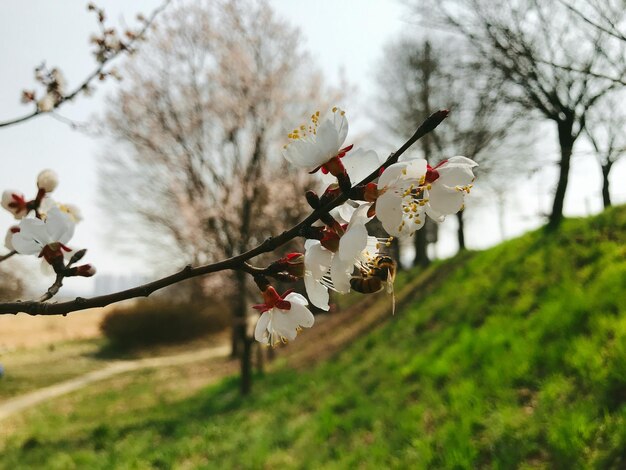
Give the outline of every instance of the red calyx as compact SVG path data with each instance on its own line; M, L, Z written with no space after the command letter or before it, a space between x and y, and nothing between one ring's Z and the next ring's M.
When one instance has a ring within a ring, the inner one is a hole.
M437 168L438 168L445 164L448 160L447 159L438 163L435 167L431 167L430 165L427 165L427 170L426 174L425 179L427 183L432 183L437 180L440 176L438 170L437 172Z
M263 297L264 303L262 304L255 305L252 307L262 313L266 311L270 310L275 307L281 310L290 310L291 306L290 302L283 299L290 293L294 290L289 290L285 292L282 296L278 294L274 287L270 286L263 292Z
M63 258L62 251L68 252L73 251L63 244L58 242L45 245L38 256L43 257L48 263L52 265L55 259L59 258Z
M20 212L26 209L27 207L27 203L24 197L18 194L12 193L11 197L13 201L8 204L9 207L17 209Z

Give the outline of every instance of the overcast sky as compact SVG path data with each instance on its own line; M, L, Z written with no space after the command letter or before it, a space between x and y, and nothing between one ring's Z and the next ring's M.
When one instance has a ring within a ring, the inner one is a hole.
M78 226L72 245L89 249L88 259L95 263L100 272L115 274L146 271L139 262L120 256L104 237L108 223L96 204L98 178L96 160L102 153L100 142L46 115L19 125L0 129L0 156L4 161L0 177L0 189L17 189L29 195L34 193L36 175L42 168L52 168L60 174L61 183L55 194L56 200L79 204L86 219ZM410 26L406 21L407 12L402 4L389 0L318 0L314 1L272 0L272 4L279 14L302 30L306 46L331 81L336 80L341 69L349 82L357 85L358 93L340 104L347 110L355 131L369 131L372 123L358 117L358 112L375 93L374 73L385 43ZM88 36L96 30L94 18L85 9L86 2L56 2L47 0L0 1L0 121L26 113L29 109L19 103L21 90L34 86L33 67L45 60L51 66L60 66L71 88L82 80L94 66L88 43ZM539 225L538 208L548 212L555 180L555 166L547 164L545 169L512 188L507 211L508 236L512 236ZM566 215L582 215L601 210L599 168L583 146L579 145L566 201ZM468 202L468 247L481 248L500 241L493 205L473 210L471 198ZM115 84L110 82L98 89L94 96L64 105L58 113L78 121L86 121L102 110L107 94L114 90ZM111 19L132 24L136 12L148 13L159 4L159 0L108 0L102 3ZM612 180L615 202L626 202L626 188L617 182L626 181L626 161L616 164ZM547 128L537 148L548 160L555 161L555 138ZM454 221L447 221L439 253L445 255L454 252ZM3 212L0 217L2 231L11 224L12 218ZM72 288L91 287L89 280L80 279L80 286L73 279ZM132 227L119 227L119 230L132 230Z

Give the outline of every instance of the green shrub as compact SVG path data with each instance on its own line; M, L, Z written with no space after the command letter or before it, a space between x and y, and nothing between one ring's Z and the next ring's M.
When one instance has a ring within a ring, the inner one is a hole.
M214 303L210 306L175 303L158 299L154 300L140 301L131 305L117 308L104 317L100 327L102 332L114 346L121 348L129 348L165 344L180 343L224 330L229 325L229 310L224 304Z

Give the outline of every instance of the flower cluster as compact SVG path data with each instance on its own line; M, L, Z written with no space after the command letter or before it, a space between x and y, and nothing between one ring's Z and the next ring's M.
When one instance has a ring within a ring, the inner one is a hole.
M2 194L2 207L11 213L20 223L9 228L5 237L5 246L10 251L25 255L35 255L43 259L45 268L51 267L57 275L62 277L77 276L89 277L95 275L95 268L90 264L76 266L72 265L84 257L86 250L75 250L67 245L73 236L76 224L82 220L80 212L76 206L69 204L61 204L55 201L50 195L58 185L58 176L51 170L44 170L37 177L37 193L34 199L28 200L23 193L15 190L5 190Z
M348 121L344 111L335 107L329 117L323 119L319 111L312 114L309 123L297 127L288 134L289 141L283 148L283 156L290 164L313 173L321 171L326 188L321 198L311 191L307 192L307 200L314 209L319 209L327 202L343 193L349 198L344 204L320 216L320 222L307 231L304 254L294 253L273 263L266 273L282 280L302 278L310 303L323 310L329 310L329 290L344 294L352 290L363 293L376 292L385 289L392 294L396 264L383 250L391 244L393 237L410 237L424 225L427 216L439 223L463 208L465 195L470 193L474 179L473 168L478 165L469 158L457 156L446 159L433 166L422 158L409 158L385 167L374 150L354 149L352 144L346 145ZM271 345L294 339L300 328L313 326L313 316L307 308L308 303L303 296L293 293L279 296L273 287L263 284L264 304L255 307L263 312L258 321L255 333L256 340ZM390 237L381 239L369 235L365 224L377 217ZM381 167L377 182L358 183Z

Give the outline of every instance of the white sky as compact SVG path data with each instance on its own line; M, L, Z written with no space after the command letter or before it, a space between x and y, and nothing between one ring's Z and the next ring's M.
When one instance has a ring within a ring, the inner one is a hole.
M62 182L54 195L58 201L76 203L81 207L85 220L77 228L73 246L89 248L88 259L98 267L99 272L117 275L146 271L139 262L120 256L104 237L108 222L96 205L97 174L95 167L102 143L46 115L19 125L0 129L0 157L5 162L0 173L0 189L15 189L34 195L36 174L43 168L52 168L59 173ZM358 93L341 104L349 113L352 127L357 133L371 130L371 123L358 116L358 111L365 109L367 100L375 94L374 75L384 44L408 27L406 9L392 0L318 0L314 1L270 0L278 13L302 30L306 46L331 81L336 80L341 69L349 82L357 86ZM47 0L0 1L0 121L26 113L29 109L19 103L21 90L34 86L33 68L45 59L50 66L60 66L71 88L81 81L94 66L87 37L96 29L95 21L85 8L86 2L55 2ZM512 236L539 225L538 208L548 213L555 180L555 167L546 163L546 170L524 180L512 189L507 208L507 235ZM582 144L578 146L566 202L566 214L583 215L601 210L599 167ZM468 247L482 248L500 241L494 206L473 209L471 198L468 202ZM112 81L99 89L92 98L83 97L62 107L59 114L84 122L101 110L106 97L114 88ZM159 4L159 0L108 0L103 3L110 18L117 21L124 17L131 25L136 12L148 13ZM615 202L626 202L626 160L617 164L613 172L612 187ZM438 253L445 256L454 252L454 221L446 221ZM555 138L549 128L536 148L551 162L556 158ZM71 288L88 290L92 287L89 279L72 280ZM12 218L2 210L0 221L1 232L12 223ZM133 230L121 226L119 230Z

